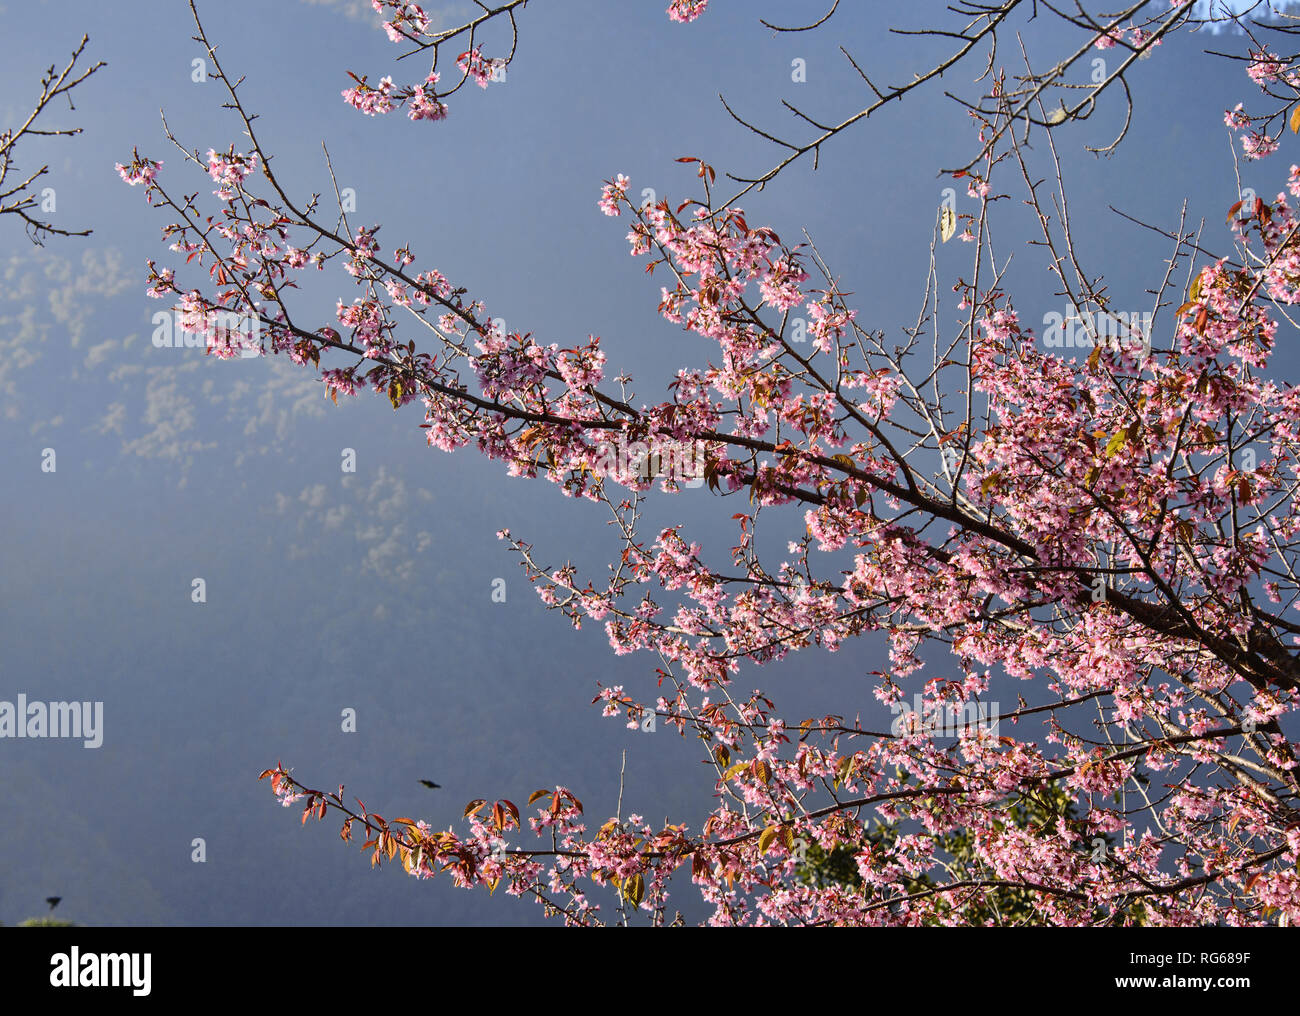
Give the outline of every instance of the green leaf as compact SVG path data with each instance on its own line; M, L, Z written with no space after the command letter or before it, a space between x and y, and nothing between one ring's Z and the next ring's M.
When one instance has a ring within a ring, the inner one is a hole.
M748 767L749 763L742 761L731 766L723 773L723 781L729 781Z
M624 880L622 884L622 894L634 907L639 905L644 897L644 877L639 873Z

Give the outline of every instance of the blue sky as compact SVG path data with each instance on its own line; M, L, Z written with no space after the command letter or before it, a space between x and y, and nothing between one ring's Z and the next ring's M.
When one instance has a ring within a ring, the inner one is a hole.
M59 223L95 232L33 248L16 223L0 222L0 449L8 533L1 544L0 697L103 700L105 743L93 751L65 741L0 741L0 806L11 819L0 833L0 922L16 922L60 894L67 918L88 923L417 924L538 922L536 908L372 870L330 822L304 830L255 776L281 759L313 786L344 784L383 815L413 814L444 828L471 798L513 796L562 782L597 816L614 812L621 752L627 750L626 798L640 814L698 821L712 805L698 744L669 733L633 733L589 705L597 680L651 698L655 660L612 656L599 629L574 630L542 608L495 532L504 527L536 544L543 560L601 570L613 545L599 511L463 453L452 457L425 447L419 414L367 396L333 408L309 373L279 358L225 361L152 345L145 259L168 263L158 215L112 169L138 146L187 190L211 190L161 137L159 107L187 147L225 149L240 133L216 82L191 82L193 27L185 4L2 3L0 126L24 114L41 72L89 33L88 58L109 63L51 118L85 133L31 147L25 158L49 163ZM326 141L341 185L356 188L360 223L382 222L384 245L411 244L420 269L437 267L516 329L565 343L597 334L649 403L679 366L703 362L708 351L657 316L658 288L626 252L626 224L597 212L600 181L621 171L662 196L693 196L693 172L673 160L691 154L738 173L769 168L777 153L728 119L717 94L764 126L795 130L783 97L828 120L854 112L867 99L840 43L877 79L900 84L942 47L885 31L943 23L943 3L849 3L821 33L778 37L757 23L818 18L824 0L717 0L694 26L669 24L661 1L555 0L522 11L520 49L504 83L460 92L445 124L365 117L341 102L347 71L417 79L359 0L233 0L199 7L228 71L247 77L243 92L281 175L304 194L329 188L320 145ZM1223 214L1237 196L1223 110L1256 94L1239 67L1200 52L1239 43L1205 36L1174 39L1132 76L1138 106L1128 141L1108 160L1081 150L1107 140L1123 111L1111 100L1093 121L1058 132L1086 263L1105 274L1120 304L1146 310L1169 248L1107 210L1110 205L1172 228L1183 202L1207 224L1205 245L1228 250ZM743 203L751 225L767 222L784 238L806 229L872 326L896 335L917 317L944 166L964 162L975 142L964 114L938 88L914 93L826 149L817 173L804 163ZM789 715L879 713L866 674L882 665L881 646L862 642L833 655L811 650L738 684L766 690ZM1011 211L1002 243L1022 320L1063 306ZM697 541L729 539L731 505L699 489L652 502L652 521L684 521ZM1281 188L1297 142L1288 135L1279 156L1242 167L1242 183L1270 196ZM303 296L325 325L350 288L339 277ZM940 292L968 267L966 247L940 249ZM973 98L972 71L961 67L941 86ZM1026 42L1051 48L1059 31L1030 26ZM340 731L342 709L357 709L357 733ZM340 472L344 448L356 449L357 472ZM193 578L205 579L207 602L191 603ZM492 580L504 577L507 602L491 602ZM57 471L41 472L43 449L56 449ZM807 82L790 80L794 59L807 61ZM191 860L194 838L206 841L206 862Z

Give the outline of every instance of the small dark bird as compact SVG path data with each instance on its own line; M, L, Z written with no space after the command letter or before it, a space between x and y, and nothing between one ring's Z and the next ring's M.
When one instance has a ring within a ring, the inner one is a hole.
M427 788L432 789L441 789L440 785L432 781L426 779L422 779L418 781Z
M51 911L56 907L61 900L61 897L56 896L46 897L46 901Z

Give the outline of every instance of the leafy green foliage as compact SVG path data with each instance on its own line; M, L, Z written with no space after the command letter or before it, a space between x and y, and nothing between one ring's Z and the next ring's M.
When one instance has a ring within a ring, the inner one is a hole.
M959 882L975 884L945 892L939 915L952 915L954 922L965 925L1038 926L1048 924L1030 889L992 884L998 881L986 863L978 857L974 835L966 828L935 837L934 861L945 870L941 883L924 872L901 881L908 896L927 893L938 885ZM1001 831L1009 826L1031 833L1055 826L1060 819L1081 835L1080 851L1094 838L1085 834L1072 795L1053 785L1022 794L1008 802L997 828ZM879 890L865 885L858 873L855 856L861 848L841 844L828 851L812 843L795 871L800 883L821 889L836 884L874 897ZM892 850L906 830L903 822L875 821L862 844L875 852ZM1139 926L1144 923L1144 906L1137 901L1122 911L1122 922ZM1113 846L1110 836L1106 836L1107 851ZM943 923L941 918L926 923Z

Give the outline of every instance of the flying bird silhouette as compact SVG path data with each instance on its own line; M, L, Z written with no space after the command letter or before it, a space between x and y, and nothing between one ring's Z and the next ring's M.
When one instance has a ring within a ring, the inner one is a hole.
M441 789L440 785L430 780L424 779L420 779L419 782L428 789Z
M61 897L57 896L46 897L46 901L51 911L56 907L61 900Z

